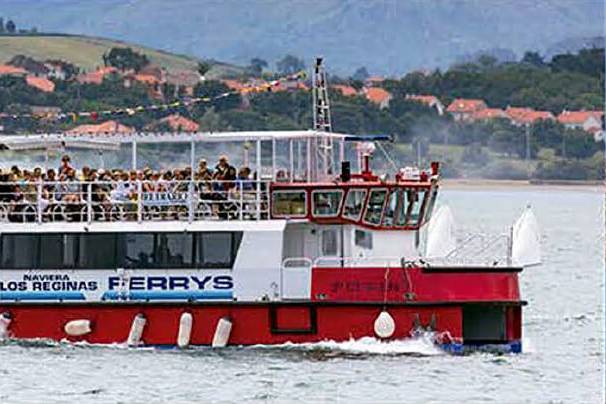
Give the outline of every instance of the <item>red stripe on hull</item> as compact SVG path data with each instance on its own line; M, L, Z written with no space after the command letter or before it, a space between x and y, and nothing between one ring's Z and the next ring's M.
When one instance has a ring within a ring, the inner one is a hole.
M142 312L147 319L142 338L146 345L175 345L179 326L179 318L184 311L193 315L193 326L190 344L195 345L210 345L219 319L229 317L233 324L229 344L238 345L313 342L324 340L340 341L374 335L373 326L375 320L383 308L381 304L358 305L254 304L220 304L198 305L179 304L139 305L34 305L21 304L1 307L0 312L8 311L11 315L10 336L16 338L46 338L57 340L86 341L92 343L121 343L126 342L133 317ZM393 339L402 339L410 336L416 322L427 327L435 317L436 332L448 331L452 337L460 341L462 337L462 308L458 306L435 306L423 307L396 305L386 308L397 324ZM92 332L82 337L69 337L64 330L66 322L77 319L89 319L92 324Z

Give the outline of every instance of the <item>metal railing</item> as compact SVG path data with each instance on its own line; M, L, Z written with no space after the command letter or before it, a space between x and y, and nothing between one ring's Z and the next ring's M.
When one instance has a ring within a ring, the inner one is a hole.
M475 234L466 238L459 244L457 248L444 257L424 257L423 259L431 265L452 266L511 266L511 239L509 235L505 234L490 235L480 234Z
M263 220L269 218L269 182L253 180L214 181L171 181L126 180L122 181L72 181L0 182L0 222L64 222L133 221L156 221L177 220L181 221L208 220Z

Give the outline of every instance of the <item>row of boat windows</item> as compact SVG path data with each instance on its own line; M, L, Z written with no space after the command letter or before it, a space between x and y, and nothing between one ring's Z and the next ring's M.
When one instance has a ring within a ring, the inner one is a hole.
M147 232L143 233L86 233L4 234L0 237L0 268L5 269L110 269L121 268L132 269L232 268L242 239L242 232L210 232L184 233Z
M423 189L392 188L394 189L371 189L368 199L368 189L350 189L343 201L344 190L312 191L312 217L323 218L338 218L340 211L342 217L353 221L359 221L364 213L363 221L368 224L392 227L415 226L419 224L421 211L427 192ZM307 217L307 192L303 190L299 191L273 191L273 209L272 214L277 217ZM437 193L434 191L431 196L426 211L427 220L434 204ZM341 210L343 202L344 206Z

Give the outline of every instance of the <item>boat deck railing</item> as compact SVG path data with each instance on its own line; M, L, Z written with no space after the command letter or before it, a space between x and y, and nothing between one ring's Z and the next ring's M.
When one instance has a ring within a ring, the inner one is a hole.
M175 220L184 221L205 220L265 220L269 218L269 181L251 180L220 181L216 180L202 181L166 181L127 180L123 181L76 181L0 182L0 222L30 223L63 222L160 221Z

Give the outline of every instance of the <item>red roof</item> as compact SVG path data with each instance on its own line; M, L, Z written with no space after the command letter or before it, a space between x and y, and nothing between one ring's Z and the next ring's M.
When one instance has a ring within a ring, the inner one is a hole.
M486 108L481 110L473 112L471 118L474 120L486 120L500 118L507 118L507 114L502 109L496 108Z
M133 128L123 125L116 121L111 120L98 124L87 124L78 126L71 129L67 131L67 133L74 134L99 134L97 135L108 133L132 133L135 131Z
M358 94L357 90L353 87L345 85L333 85L332 88L337 91L339 91L345 96L354 96Z
M53 92L55 88L55 84L51 81L45 78L29 75L25 77L28 85L36 88L44 92Z
M9 65L2 64L1 66L0 64L0 75L7 75L14 74L18 75L25 74L28 72L26 70L20 67L16 67Z
M373 103L380 104L387 101L391 98L391 94L382 88L378 87L371 87L365 89L366 98Z
M196 132L199 128L199 124L193 121L178 114L173 114L161 119L157 122L163 123L167 123L172 129L176 131L191 132Z
M118 71L115 67L104 67L92 72L79 75L77 79L80 83L93 84L101 84L105 76Z
M237 91L241 91L242 90L246 87L245 84L239 81L230 79L224 79L226 80L222 80L222 83L226 85L229 89Z
M135 80L144 84L150 85L154 85L160 83L160 81L155 75L149 74L141 74L141 73L133 76L134 80Z
M576 124L580 125L586 122L590 118L592 117L599 121L600 121L604 113L603 111L563 111L557 118L560 123L565 124Z
M470 113L478 111L487 108L486 104L483 100L477 99L464 99L460 98L455 100L448 106L447 110L448 112L463 113Z
M531 108L519 107L508 107L505 112L510 119L515 122L521 124L526 124L535 122L541 120L547 120L554 119L554 115L548 111L537 111Z

